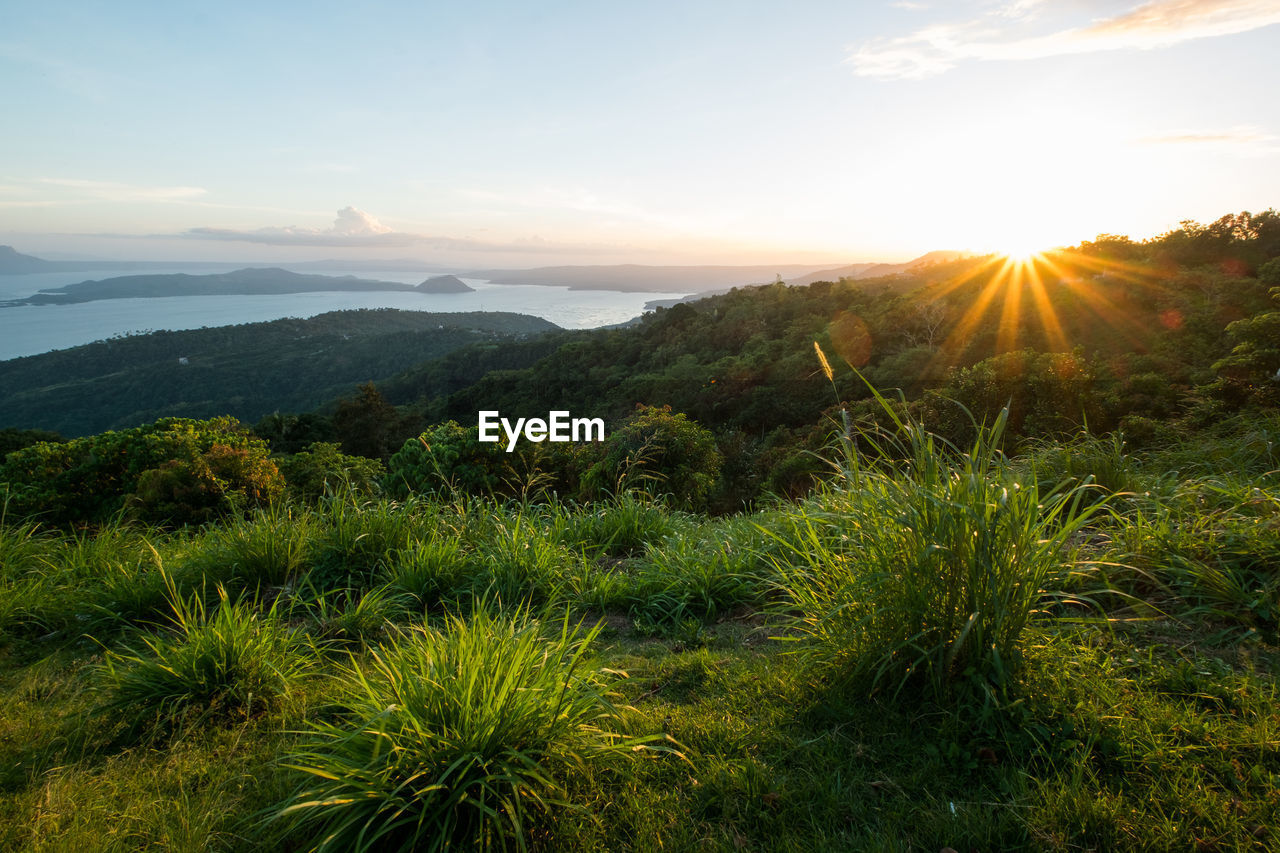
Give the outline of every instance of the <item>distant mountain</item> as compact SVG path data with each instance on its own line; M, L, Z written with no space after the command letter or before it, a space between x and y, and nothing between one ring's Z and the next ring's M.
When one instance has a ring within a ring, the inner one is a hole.
M382 380L471 344L495 345L528 340L559 328L541 318L502 312L435 313L383 309L331 312L305 320L293 319L184 331L166 331L126 337L0 362L0 427L52 429L69 436L137 426L163 416L206 417L228 413L250 423L272 412L303 412L352 393L360 382Z
M215 295L261 295L326 291L415 291L415 287L408 284L357 278L353 276L328 276L296 273L277 268L247 268L230 272L207 275L194 275L183 273L124 276L102 280L87 281L41 291L24 299L0 303L0 307L31 304L68 304L107 299Z
M403 258L387 260L354 258L344 259L331 258L317 261L308 261L288 262L287 267L294 270L312 270L328 272L339 271L370 272L412 272L435 273L461 273L461 269L448 265L419 260Z
M430 294L443 294L475 292L475 288L471 287L453 275L442 275L429 278L412 289L417 291Z
M797 285L806 285L818 281L838 281L843 278L854 279L865 279L882 277L915 271L928 265L953 261L969 256L971 253L957 251L935 250L905 263L896 264L876 263L861 263L812 273L793 279L788 279L788 284Z
M23 274L58 271L62 268L60 264L35 257L19 253L10 246L0 246L0 275L9 274Z
M561 286L576 290L606 290L626 292L703 292L745 285L773 282L780 276L785 279L824 269L825 265L688 266L652 266L627 264L600 266L564 266L517 270L481 270L464 273L467 277L484 279L501 284Z

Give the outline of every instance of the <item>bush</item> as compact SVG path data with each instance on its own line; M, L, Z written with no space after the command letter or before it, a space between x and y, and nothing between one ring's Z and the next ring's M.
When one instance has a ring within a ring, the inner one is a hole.
M288 759L288 766L311 777L277 812L315 831L316 851L431 850L524 846L530 820L566 803L566 784L597 762L619 762L646 742L622 736L620 710L609 702L602 673L587 668L586 655L600 628L576 636L567 619L549 636L528 616L502 620L478 610L469 621L452 617L443 631L422 627L371 654L367 668L352 666L339 677L349 691L338 723L317 723L310 742Z
M172 633L143 638L143 650L108 651L102 673L110 697L100 710L129 718L134 726L158 720L164 725L179 721L187 712L225 716L250 714L273 707L288 691L307 663L299 637L276 620L275 607L262 616L244 602L231 602L222 587L217 588L220 602L212 617L208 616L203 601L197 596L185 600L170 583L169 590L174 626Z
M978 438L967 452L958 451L909 420L901 421L898 436L861 436L861 440L898 446L882 456L907 459L898 469L850 458L847 486L801 512L789 537L790 560L777 562L788 604L801 612L792 627L811 640L806 652L826 677L856 682L869 689L919 687L940 698L965 679L988 689L1004 685L1019 667L1021 632L1067 582L1066 552L1072 537L1100 506L1084 506L1085 487L1078 485L1042 492L1035 482L1022 483L999 449L1007 417L1003 412L991 426L977 429Z
M131 514L149 522L178 524L202 524L228 512L268 504L283 493L284 481L274 463L266 457L265 448L241 449L216 444L207 451L191 458L170 460L157 468L142 472L138 479L136 491L127 504Z
M349 491L358 495L371 496L377 492L379 483L386 474L386 468L377 460L343 454L336 443L314 442L306 450L277 459L277 464L291 493L304 500L313 501L337 491Z
M182 523L186 512L197 517L273 498L283 486L275 466L268 460L265 442L249 434L234 418L224 417L201 421L168 417L138 428L75 439L65 443L39 443L10 453L0 465L0 481L10 485L12 515L36 515L54 524L100 521L120 511L146 478L138 508L145 517L158 518L171 509L180 517L164 519Z
M408 440L391 458L388 467L387 481L389 490L400 497L415 493L452 492L480 495L495 494L514 474L509 456L500 443L480 443L478 427L465 428L449 420L424 432L416 438Z
M667 496L676 507L691 510L704 509L720 472L722 460L711 432L679 413L672 413L670 407L638 406L636 411L605 440L602 458L588 471L583 483L584 491L589 494L597 492L620 494L630 490L641 490L657 496Z

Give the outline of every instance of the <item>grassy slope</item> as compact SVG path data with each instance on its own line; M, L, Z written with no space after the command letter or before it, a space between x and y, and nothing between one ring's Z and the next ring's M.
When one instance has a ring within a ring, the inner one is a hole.
M1074 592L1091 592L1100 621L1076 623L1077 607L1037 618L1017 642L1025 662L1017 677L982 700L981 683L960 672L943 695L866 689L820 663L840 654L785 623L795 591L785 567L802 564L784 544L815 523L823 570L834 574L869 557L851 524L861 510L836 490L807 503L718 520L673 514L629 501L581 509L460 503L331 505L175 534L110 527L76 542L8 525L1 546L5 568L0 608L9 638L0 658L1 840L11 849L306 849L316 836L285 821L261 821L301 780L281 762L316 721L334 720L349 664L367 670L377 645L404 643L397 629L494 591L605 620L594 663L627 674L606 676L624 704L631 732L670 735L684 755L638 755L619 769L584 769L563 780L571 807L535 820L525 834L534 847L550 849L892 850L987 849L1275 849L1280 818L1280 713L1276 693L1276 566L1280 556L1280 500L1273 447L1233 438L1145 461L1112 454L1102 445L1075 447L1066 459L1123 481L1126 491L1076 539ZM312 664L274 698L193 707L157 727L141 709L94 713L120 690L101 664L124 661L168 610L161 567L188 596L203 590L212 613L214 582L247 596L262 583L261 619L298 630L317 643ZM1047 450L1019 467L1024 482L1078 474ZM317 594L350 585L371 595Z

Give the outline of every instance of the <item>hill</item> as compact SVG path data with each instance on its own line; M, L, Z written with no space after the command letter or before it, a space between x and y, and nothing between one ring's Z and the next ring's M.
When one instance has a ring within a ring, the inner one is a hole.
M898 264L876 263L862 263L814 272L787 281L791 284L796 285L810 284L817 281L838 281L842 279L866 279L891 276L915 271L931 265L959 260L971 254L963 252L940 250L933 251L907 262Z
M0 246L0 274L22 274L57 271L60 267L55 263L32 256L19 253L10 246Z
M133 275L81 282L42 291L27 298L6 303L0 303L0 307L25 305L68 304L108 299L216 295L263 295L328 291L414 291L419 289L407 284L357 278L353 276L329 276L297 273L278 268L247 268L225 273L195 275L184 273Z
M308 411L348 392L361 382L392 376L412 365L478 342L516 341L557 329L556 325L536 317L504 313L432 313L387 310L336 311L305 320L294 319L185 331L168 331L118 338L69 349L0 362L0 427L44 428L72 436L128 427L164 416L206 417L227 413L250 422L274 411Z
M826 265L684 266L654 266L626 264L622 265L605 265L563 266L518 270L481 270L467 273L467 277L480 278L501 284L563 286L575 290L610 290L626 292L699 292L774 281L780 276L785 279L822 270Z
M442 275L429 278L412 289L423 293L436 294L441 294L475 292L475 288L473 288L455 276L451 275Z

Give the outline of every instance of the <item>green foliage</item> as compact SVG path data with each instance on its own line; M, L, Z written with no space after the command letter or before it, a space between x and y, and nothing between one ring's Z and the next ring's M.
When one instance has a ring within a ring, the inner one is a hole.
M580 562L579 557L547 534L535 520L522 513L497 515L482 541L486 556L482 572L476 576L473 589L477 596L509 605L525 602L542 603L557 600Z
M1280 310L1268 310L1249 318L1236 321L1227 326L1226 332L1235 344L1229 355L1213 364L1213 369L1220 379L1211 388L1216 395L1238 405L1247 402L1273 407L1280 406ZM1273 299L1280 303L1280 257L1267 263L1259 273L1259 278L1266 283L1277 285L1270 290Z
M311 566L316 548L317 528L315 516L309 513L297 512L282 503L252 512L248 517L234 519L207 532L199 556L192 562L204 577L232 585L254 589L295 583Z
M584 487L619 494L632 490L639 490L667 498L676 507L695 510L704 508L715 484L722 462L713 434L680 413L672 413L669 407L637 406L636 412L607 437L601 460L593 466L584 479Z
M419 505L412 501L401 503L386 500L360 501L349 497L332 499L323 507L322 526L316 539L314 566L309 576L310 582L319 590L368 588L398 553L420 537L425 519L414 516Z
M419 493L495 494L514 475L510 457L500 443L480 443L478 426L465 428L452 421L434 426L415 438L407 440L391 458L388 467L388 489L400 496Z
M207 519L219 513L267 501L279 494L283 485L262 441L248 434L232 417L198 421L171 418L122 432L111 432L58 444L42 443L11 453L0 467L0 482L9 483L12 513L39 516L54 524L102 520L126 506L131 495L138 494L136 509L146 518L182 523Z
M371 381L360 386L358 396L339 400L332 419L333 427L344 452L385 462L406 433L411 433L409 421L387 402Z
M1120 433L1113 433L1104 438L1082 433L1070 440L1062 442L1041 441L1033 444L1022 463L1038 483L1038 487L1042 492L1049 493L1060 487L1093 486L1093 495L1086 494L1085 501L1092 502L1117 493L1131 491L1138 483L1137 463L1126 451L1125 437Z
M145 521L176 524L201 524L227 511L269 504L283 493L284 481L274 463L266 457L265 447L235 448L216 443L208 450L192 458L172 460L140 474L135 491L128 503L129 511Z
M278 458L276 462L291 494L304 500L311 501L339 491L349 491L358 495L371 496L377 492L380 482L387 472L385 468L378 460L343 454L338 444L330 442L314 442L305 449L294 454Z
M860 437L865 443L897 445L882 457L907 460L897 471L888 463L848 458L847 484L833 487L822 501L797 514L795 532L790 536L791 560L778 565L788 605L801 613L791 627L810 640L804 651L825 677L846 680L870 690L919 687L942 700L960 683L975 683L983 691L1006 686L1020 666L1022 632L1069 583L1068 545L1097 508L1084 506L1085 485L1042 491L1035 482L1023 483L1000 450L1006 418L1003 412L990 426L978 428L976 442L963 453L928 432L916 420L901 421L897 435Z
M310 778L279 810L281 817L295 816L315 840L313 850L418 850L524 848L535 821L568 804L567 788L578 776L601 763L617 765L645 742L624 737L619 710L607 698L604 674L590 669L585 655L599 628L578 635L567 618L550 634L526 615L505 620L478 609L469 620L449 618L445 631L421 627L372 653L364 667L353 664L339 676L346 690L339 721L317 723L309 742L289 756L287 764Z
M1280 626L1280 577L1274 569L1280 562L1280 491L1232 476L1185 479L1158 497L1148 493L1131 502L1123 524L1117 528L1109 556L1112 562L1132 569L1138 577L1129 583L1132 592L1150 595L1153 578L1160 594L1173 594L1187 603L1184 612L1230 625L1238 631L1259 632L1274 643Z
M170 583L169 590L173 613L173 631L142 638L142 649L108 650L101 674L108 697L101 707L102 713L125 715L135 728L144 723L174 724L191 711L203 716L242 717L273 707L291 689L309 661L296 634L278 620L274 606L261 615L247 602L232 602L223 589L218 588L219 604L211 617L199 595L186 600Z
M429 610L437 608L441 602L454 599L471 586L476 575L482 571L479 558L470 553L459 539L437 535L425 541L415 542L394 554L387 566L386 579L390 586L414 598L421 607Z
M0 637L17 632L39 613L41 600L46 592L45 575L52 543L47 535L42 534L36 524L29 522L13 524L7 519L7 498L0 506Z
M250 424L261 419L259 435L270 440L276 453L295 452L314 441L333 441L329 425L308 416L281 415L272 422L272 413L307 412L348 394L362 381L389 378L417 364L481 342L491 346L494 340L513 343L556 328L540 318L504 313L434 313L377 309L330 312L308 319L294 319L181 331L162 331L124 337L0 363L0 397L6 404L0 412L0 427L42 427L73 436L123 429L169 415L203 419L228 413Z
M593 554L604 554L618 557L630 555L677 532L680 517L641 493L623 493L603 502L585 507L568 517L561 541L571 548L581 548Z
M970 367L954 371L939 394L945 399L934 403L937 429L957 441L968 443L973 438L967 433L973 421L969 413L982 422L991 423L1007 408L1005 430L1010 438L1018 439L1026 436L1059 437L1075 433L1087 423L1097 423L1100 419L1093 400L1093 374L1082 353L1042 353L1026 349L993 356ZM949 406L945 400L961 401L962 407Z
M66 440L58 433L42 429L22 429L6 428L0 430L0 462L11 452L22 449L41 442L56 443Z
M404 616L408 609L408 596L390 586L380 586L360 594L347 590L314 593L309 599L304 598L306 611L311 621L313 635L321 641L342 646L361 645L377 640L386 634L396 619Z

